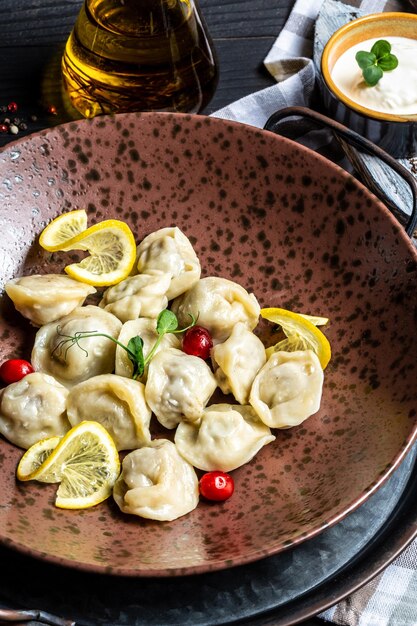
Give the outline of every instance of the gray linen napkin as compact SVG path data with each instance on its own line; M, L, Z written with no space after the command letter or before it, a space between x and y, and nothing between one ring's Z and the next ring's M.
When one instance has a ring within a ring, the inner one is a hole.
M354 11L358 15L384 11L403 11L417 8L417 0L409 0L409 3L391 0L296 0L286 24L263 62L278 83L270 87L249 95L215 112L213 116L246 123L261 128L274 111L287 106L312 106L314 96L318 57L321 53L320 22L324 23L331 13L340 12L340 25L350 20ZM417 626L417 539L389 566L369 583L343 601L321 614L322 619L345 626ZM299 136L303 135L303 143L340 163L341 153L335 147L330 134L315 131L304 134L300 126ZM417 158L400 161L417 176ZM398 205L404 204L403 209L407 213L407 199L395 197L395 180L392 193ZM375 164L365 160L361 165L374 171Z

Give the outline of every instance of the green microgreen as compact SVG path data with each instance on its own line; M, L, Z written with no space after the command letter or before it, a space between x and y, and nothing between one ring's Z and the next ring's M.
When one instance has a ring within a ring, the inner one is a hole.
M362 71L363 78L368 86L375 86L382 77L384 72L394 70L398 65L398 59L395 55L391 54L391 44L385 40L378 40L373 45L370 52L364 51L358 51L355 56L357 62Z
M133 366L132 378L136 379L142 376L144 371L144 365L145 361L143 352L143 348L144 342L140 336L136 336L129 339L126 349L129 359Z
M190 313L191 323L184 328L179 329L176 315L171 311L164 309L159 315L156 322L156 329L158 337L146 357L143 355L143 340L139 335L131 338L126 345L117 340L110 335L96 331L78 331L72 335L63 334L59 325L56 330L57 335L63 338L55 347L51 354L63 355L65 361L68 350L76 344L88 357L88 351L79 343L83 339L94 337L104 337L112 341L126 351L129 359L133 366L132 378L135 380L143 376L146 367L154 355L161 342L164 335L170 333L180 333L184 332L196 324L197 319Z

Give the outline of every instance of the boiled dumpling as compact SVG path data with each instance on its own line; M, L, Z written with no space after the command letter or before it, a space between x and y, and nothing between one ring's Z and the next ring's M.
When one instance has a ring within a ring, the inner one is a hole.
M66 402L68 390L51 376L38 372L34 372L27 375L19 381L11 384L2 390L0 397L0 433L15 445L27 449L39 440L55 436L62 436L71 428L66 416Z
M257 375L253 383L249 401L262 421L272 428L286 428L297 425L319 410L320 405L323 381L323 371L317 355L311 349L302 351L288 352L281 351L272 353L267 362Z
M235 469L250 461L263 446L275 440L269 428L260 421L252 407L226 404L214 404L205 409L200 420L195 423L180 423L175 434L175 443L179 452L189 463L198 468L205 471L219 470L228 472Z
M82 283L62 274L47 274L45 275L35 275L19 277L8 282L5 286L5 291L13 302L16 309L36 326L40 326L56 320L70 313L77 307L82 305L87 296L96 292L95 287Z
M187 354L175 348L170 348L160 352L154 356L150 362L148 370L148 376L145 388L145 398L160 423L167 428L172 429L183 419L193 421L199 419L207 403L217 386L216 381L208 365L201 358Z
M102 424L111 435L118 450L129 450L137 448L149 442L151 438L149 428L151 412L145 401L144 392L144 386L141 382L112 374L103 374L89 379L73 387L68 395L67 404L67 411L69 422L74 426L84 420L93 420Z
M189 240L178 227L166 227L152 233L145 237L137 249L138 262L137 267L139 272L146 272L157 269L170 274L171 280L167 293L168 301L190 289L200 278L201 268L198 258Z
M225 394L232 393L237 401L243 405L248 403L251 386L256 375L266 361L265 348L260 339L246 327L244 323L239 322L234 327L230 336L225 342L215 345L211 352L211 356L215 372L215 376L219 386Z
M124 323L118 339L119 342L127 346L130 339L137 336L141 337L143 341L143 353L146 358L159 336L156 330L156 319L146 318L140 318L136 320L131 320ZM116 349L115 368L115 373L121 376L131 378L133 373L133 365L129 358L125 349L118 345ZM170 347L179 348L181 343L178 335L171 333L167 333L162 336L161 341L155 353ZM142 382L146 380L148 368L146 366L144 374L141 378Z
M36 334L34 346L32 352L32 363L35 370L50 374L63 384L70 387L93 376L114 371L114 366L116 344L106 337L96 336L80 339L79 345L64 341L79 332L104 333L116 339L121 329L122 324L115 316L93 305L76 308L71 314L59 320L41 327Z
M166 294L171 279L170 274L156 270L132 276L131 276L104 291L103 297L99 304L100 307L113 314L123 322L136 319L140 316L142 317L157 318L160 312L167 307L168 301Z
M194 469L187 461L180 456L174 444L168 440L156 439L146 446L129 453L125 458L122 465L122 473L114 485L113 496L121 511L150 519L161 521L171 521L192 511L197 506L199 499L198 479Z
M190 313L198 319L198 323L210 332L215 343L223 342L230 336L235 324L242 321L249 330L253 330L257 324L260 312L260 307L254 295L249 293L240 285L227 279L216 277L206 277L198 281L195 286L174 301L172 305L172 310L177 316L181 327L187 326L190 322Z

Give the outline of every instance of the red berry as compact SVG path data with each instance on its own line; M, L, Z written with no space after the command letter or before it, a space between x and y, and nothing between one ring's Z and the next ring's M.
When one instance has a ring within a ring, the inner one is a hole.
M57 115L57 109L55 105L49 105L46 110L47 110L47 113L51 115Z
M0 367L0 377L2 381L6 384L10 384L18 381L28 374L34 372L34 368L32 366L28 361L21 359L11 359L4 362Z
M0 124L0 132L2 132L3 133L8 131L8 126L5 124Z
M216 501L223 501L231 497L234 491L234 482L232 477L227 473L220 471L213 471L205 474L200 478L199 485L200 493L205 499Z
M10 102L7 106L7 108L9 112L14 113L18 110L18 106L16 102Z
M182 347L184 352L190 355L194 355L206 360L210 357L210 353L213 343L211 336L207 329L200 326L193 326L185 332L182 343Z

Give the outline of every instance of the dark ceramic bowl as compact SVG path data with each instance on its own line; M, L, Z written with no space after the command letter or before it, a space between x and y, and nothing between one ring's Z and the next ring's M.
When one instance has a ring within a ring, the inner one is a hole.
M176 224L192 239L206 275L220 275L238 282L255 292L262 304L330 317L327 333L334 355L325 372L324 392L320 411L298 427L276 432L276 441L262 449L252 462L233 472L237 491L230 500L221 504L201 503L194 512L171 523L152 522L121 514L112 500L85 511L57 510L53 504L56 485L16 482L15 470L22 451L2 439L0 443L1 488L0 541L28 554L76 568L123 575L146 576L181 575L225 568L274 554L313 537L354 510L382 484L403 459L417 435L416 355L412 349L416 336L417 291L416 286L417 254L405 233L385 207L354 178L315 153L275 134L232 122L197 116L147 113L116 116L67 124L14 143L0 153L1 222L3 235L0 271L2 284L13 276L26 273L62 271L69 257L47 253L38 246L38 235L48 221L63 211L86 207L91 223L112 216L128 221L139 240L158 227ZM13 356L29 357L33 333L4 294L1 299L0 361Z
M321 61L321 76L319 81L326 111L330 116L378 145L396 158L405 157L411 157L417 155L417 119L408 119L399 115L375 111L358 104L341 91L332 79L332 71L336 62L343 53L352 46L369 39L376 38L382 39L392 36L399 36L417 39L417 15L408 13L388 12L369 15L351 21L337 30L329 40L324 48Z

